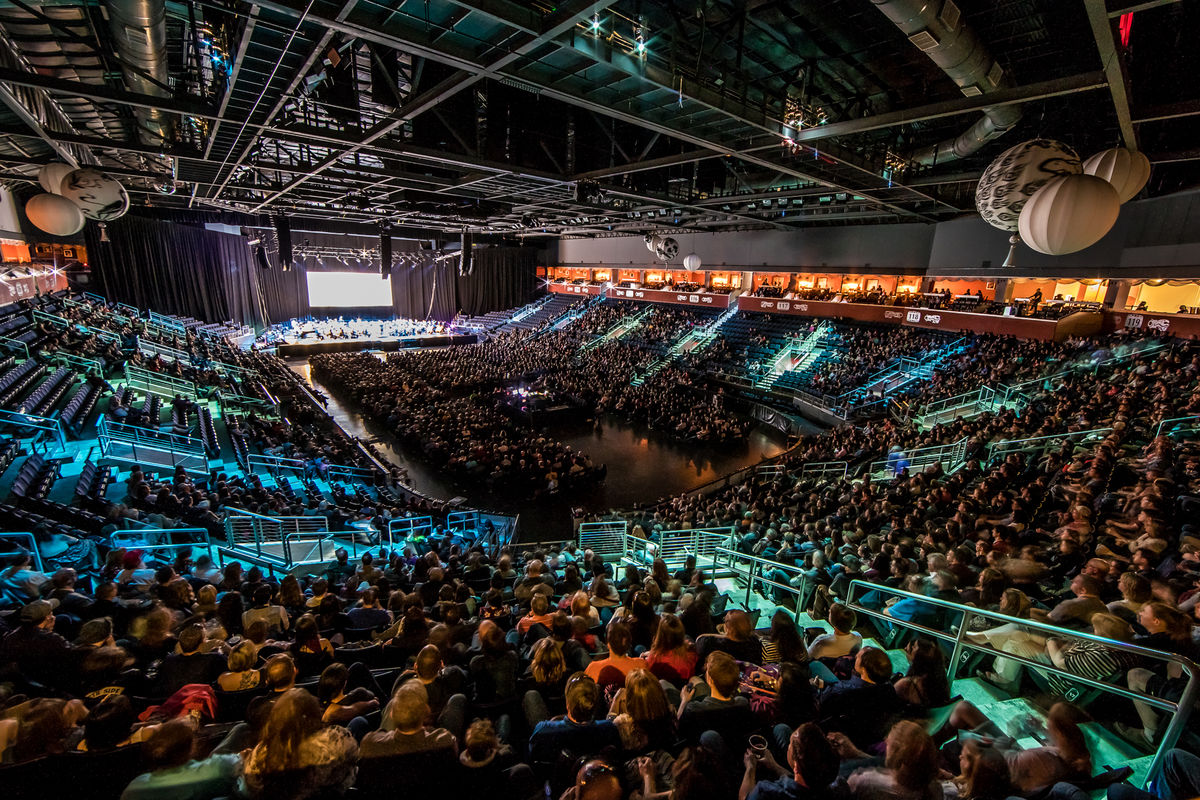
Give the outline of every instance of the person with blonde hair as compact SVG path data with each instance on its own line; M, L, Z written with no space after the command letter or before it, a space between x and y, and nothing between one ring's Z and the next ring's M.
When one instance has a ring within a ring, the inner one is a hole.
M229 692L249 690L257 687L261 684L262 674L260 670L255 667L258 656L258 649L253 642L244 640L235 647L228 658L228 670L219 676L217 682L219 688L223 691Z
M569 602L569 612L572 617L581 617L588 621L588 628L600 625L600 618L598 610L592 604L591 599L587 591L581 590L571 595Z

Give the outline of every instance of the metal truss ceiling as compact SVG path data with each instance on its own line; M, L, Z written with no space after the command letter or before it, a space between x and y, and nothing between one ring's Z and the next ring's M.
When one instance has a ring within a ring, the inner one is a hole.
M109 0L31 4L24 0L0 0L0 81L21 108L0 110L0 160L4 179L29 182L39 166L65 151L124 177L138 200L165 209L213 209L400 224L444 232L598 236L666 229L794 228L815 225L937 221L972 211L973 178L1004 148L1036 134L1060 137L1087 154L1123 141L1143 147L1157 163L1152 194L1195 185L1200 154L1194 152L1200 105L1189 89L1197 55L1169 56L1180 31L1199 21L1194 3L1124 3L1100 0L960 0L948 7L988 45L1010 86L977 98L965 94L868 0L627 0L609 4L571 0L557 6L501 0L202 0L166 3L172 96L158 97L127 91L105 22ZM1022 103L1026 112L1015 130L961 161L917 168L904 155L957 134L983 108ZM162 147L138 141L135 109L160 108L173 118L177 136ZM798 128L795 115L816 120Z

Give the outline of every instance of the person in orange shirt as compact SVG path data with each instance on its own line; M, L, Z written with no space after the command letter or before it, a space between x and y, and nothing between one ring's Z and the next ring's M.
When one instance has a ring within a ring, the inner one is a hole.
M608 657L591 662L586 669L586 675L602 686L614 684L623 685L625 676L634 669L645 668L645 660L628 656L632 643L631 632L625 624L620 622L614 622L608 627L607 636Z
M523 637L534 624L542 624L549 630L552 620L549 598L543 594L536 594L532 597L530 611L517 621L517 630Z

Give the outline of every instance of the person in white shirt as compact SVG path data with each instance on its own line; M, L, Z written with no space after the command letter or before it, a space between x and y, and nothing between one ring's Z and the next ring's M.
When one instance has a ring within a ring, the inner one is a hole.
M862 636L854 630L857 620L855 612L844 604L836 603L831 606L827 620L833 628L832 632L817 637L808 647L808 655L812 659L811 668L814 676L828 683L836 682L837 678L820 659L836 659L850 654L860 649L862 645Z

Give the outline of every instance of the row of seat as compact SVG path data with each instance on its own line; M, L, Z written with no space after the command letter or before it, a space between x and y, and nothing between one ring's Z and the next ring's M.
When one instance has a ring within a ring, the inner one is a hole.
M45 368L31 359L7 371L0 379L0 406L9 407L10 403L21 396L33 382L45 372Z
M221 449L210 409L204 404L197 405L198 424L200 436L204 444L207 455L211 458L219 457Z
M113 478L113 469L108 467L100 467L87 458L77 479L74 493L77 498L95 499L104 497Z
M76 373L68 367L60 367L40 384L31 394L23 399L20 405L29 413L41 416L49 416L66 392L77 379Z
M99 536L108 521L104 516L85 509L44 498L25 497L21 502L20 509L26 513L38 516L52 524L65 526L69 530L82 531L88 534ZM57 464L55 464L55 475L57 475Z
M64 427L79 435L92 413L101 394L101 387L90 382L84 382L77 389L61 412L59 418Z
M21 467L13 483L11 490L12 495L23 498L42 498L47 494L58 476L60 465L57 460L47 460L41 453L33 453Z

